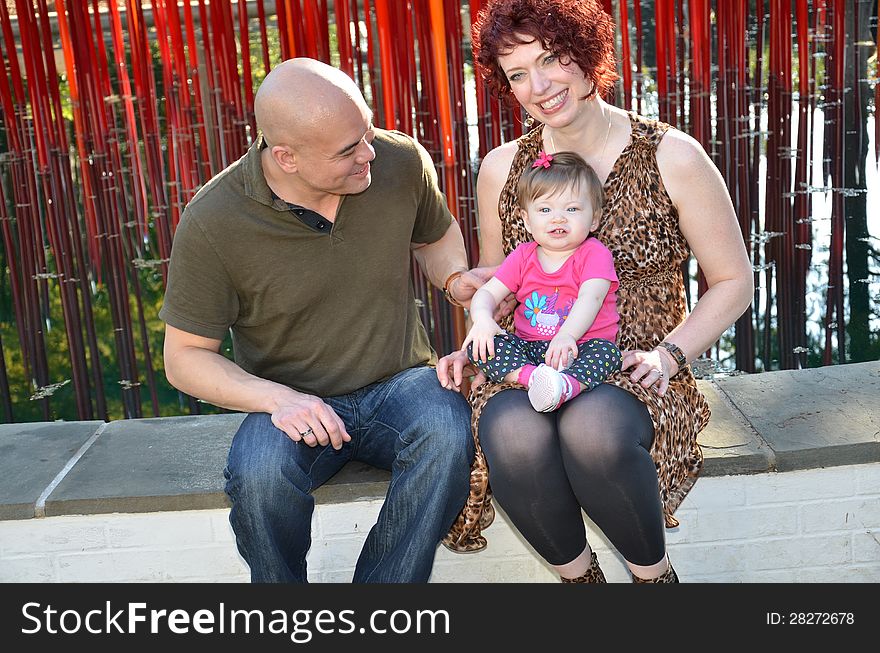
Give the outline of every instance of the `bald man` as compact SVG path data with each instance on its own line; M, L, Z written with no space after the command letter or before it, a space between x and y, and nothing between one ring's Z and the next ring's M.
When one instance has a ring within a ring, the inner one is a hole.
M166 323L164 355L166 375L173 387L215 405L248 413L232 442L225 472L231 505L230 521L254 582L307 582L306 555L311 544L312 492L353 459L393 472L384 506L362 549L353 582L427 582L437 547L466 500L473 450L469 407L460 395L442 389L432 366L436 358L419 317L410 272L411 253L432 283L464 303L492 273L469 272L462 236L439 189L430 155L409 136L373 127L371 112L356 84L341 71L311 59L286 60L267 75L254 100L260 135L243 157L210 180L187 205L174 238L166 295L160 316ZM231 332L234 362L220 353L221 341Z

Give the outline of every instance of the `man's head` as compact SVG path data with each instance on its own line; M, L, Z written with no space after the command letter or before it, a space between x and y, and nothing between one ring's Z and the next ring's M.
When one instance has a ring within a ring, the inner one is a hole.
M258 128L262 131L272 161L283 173L296 176L290 180L309 192L341 195L363 192L370 184L370 163L376 156L370 144L373 138L372 114L356 84L341 71L319 61L306 58L295 58L283 62L266 76L255 97L255 115Z

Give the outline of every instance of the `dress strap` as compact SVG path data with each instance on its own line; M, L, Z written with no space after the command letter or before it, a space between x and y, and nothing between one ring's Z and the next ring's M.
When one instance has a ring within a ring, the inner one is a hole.
M662 122L656 119L648 118L640 115L634 112L628 112L631 122L632 138L633 142L638 140L651 145L656 149L665 134L671 127L668 123Z

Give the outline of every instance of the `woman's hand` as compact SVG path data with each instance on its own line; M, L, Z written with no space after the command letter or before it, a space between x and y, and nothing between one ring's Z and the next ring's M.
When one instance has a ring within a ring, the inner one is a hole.
M436 370L439 382L444 388L458 392L462 392L462 381L467 377L473 377L470 383L471 387L477 387L486 381L485 375L471 365L466 353L463 349L453 352L439 359Z
M644 388L652 388L658 395L663 396L668 388L670 378L678 372L678 367L671 355L664 351L656 349L651 351L637 350L629 350L623 353L621 368L623 370L634 368L630 374L630 379L635 382L639 382Z

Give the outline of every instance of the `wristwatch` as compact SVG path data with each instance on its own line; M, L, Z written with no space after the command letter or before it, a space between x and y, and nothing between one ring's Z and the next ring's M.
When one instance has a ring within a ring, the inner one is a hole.
M678 346L673 343L662 341L657 344L657 346L666 350L672 355L677 364L679 371L689 364L682 350Z

